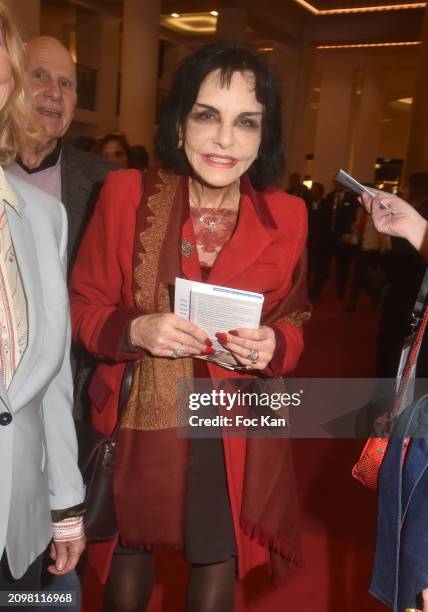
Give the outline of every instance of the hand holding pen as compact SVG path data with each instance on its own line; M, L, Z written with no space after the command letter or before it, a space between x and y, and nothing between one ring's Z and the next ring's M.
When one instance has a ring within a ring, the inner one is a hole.
M383 192L379 192L374 198L365 193L360 196L361 201L372 217L374 225L379 232L406 239L419 251L423 251L425 236L427 232L427 221L419 214L415 208L397 196Z
M428 260L428 243L427 221L417 211L414 207L395 195L370 187L366 187L357 181L343 170L338 170L335 180L342 184L348 189L358 194L360 202L364 205L367 211L372 217L374 225L379 232L392 236L400 237L406 239L419 251L424 258Z

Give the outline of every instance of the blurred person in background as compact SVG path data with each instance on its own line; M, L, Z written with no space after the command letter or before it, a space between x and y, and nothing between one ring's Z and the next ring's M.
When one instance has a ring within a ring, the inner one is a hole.
M303 183L301 180L300 174L296 172L290 174L289 179L289 185L286 191L288 193L291 195L302 198L305 202L308 207L310 202L311 196L309 190Z
M358 208L357 196L346 190L340 183L334 182L334 190L328 193L321 202L319 208L319 259L311 295L312 299L316 301L320 299L322 290L329 275L332 260L335 259L336 271L336 293L338 300L344 301L351 267L357 251L358 237L356 233L356 215Z
M411 315L413 307L425 270L426 265L408 241L399 236L392 235L391 240L391 249L385 257L385 262L387 277L387 285L383 296L377 340L377 377L382 378L395 378L399 363L403 341L410 334ZM409 190L408 201L423 218L428 218L428 173L417 173L409 176ZM421 356L418 367L419 376L428 377L428 359L424 359L423 355L428 354L428 347L424 341L421 350Z
M131 168L138 169L142 171L146 170L149 165L149 155L146 149L143 145L135 145L130 147L131 154L129 167Z
M308 277L309 295L311 299L314 292L315 282L319 275L318 267L319 263L322 259L320 227L320 207L324 194L324 186L318 182L314 182L311 187L310 192L310 197L308 205Z
M131 159L131 149L127 138L122 134L107 134L99 139L93 147L92 152L100 156L122 168L129 168Z
M361 291L365 290L370 296L372 309L376 306L385 287L386 277L383 261L383 255L391 249L391 242L389 237L377 231L370 215L364 208L360 208L357 212L356 224L358 239L358 248L355 260L355 265L351 285L350 300L345 309L346 312L355 312ZM363 183L368 187L374 187L374 185L367 182Z
M84 548L83 515L84 486L77 465L76 435L72 418L73 390L70 363L70 324L66 282L67 219L64 208L59 201L3 169L13 161L19 147L36 148L43 145L45 134L40 128L25 87L24 50L14 25L4 6L0 2L0 126L0 249L2 253L0 264L0 363L0 591L40 590L43 555L51 539L49 573L62 577L74 569Z
M310 205L310 211L318 211L324 196L325 189L323 184L318 182L314 182L311 187L310 192L310 198L311 196Z

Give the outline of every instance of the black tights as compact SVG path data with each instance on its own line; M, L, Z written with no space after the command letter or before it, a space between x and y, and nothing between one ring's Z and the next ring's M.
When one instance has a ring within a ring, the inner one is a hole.
M107 587L104 612L145 612L153 592L155 575L154 560L152 553L143 553L139 554L114 554ZM187 594L187 612L233 612L234 602L234 589L236 570L236 560L233 558L224 562L205 565L192 565Z
M234 590L236 571L236 559L232 558L227 561L214 564L202 565L192 565L187 594L187 612L232 612L234 607Z

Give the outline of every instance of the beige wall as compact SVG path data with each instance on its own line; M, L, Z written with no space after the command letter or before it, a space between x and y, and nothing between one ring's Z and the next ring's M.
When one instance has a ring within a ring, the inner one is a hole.
M106 15L99 11L91 10L72 2L53 0L41 0L41 34L52 36L61 40L65 46L69 47L71 34L75 32L75 39L78 63L86 67L97 70L96 111L90 111L76 108L75 118L67 134L71 141L79 135L94 136L118 130L118 118L116 114L116 99L119 70L120 40L120 19Z
M395 109L388 106L384 109L380 133L379 152L378 157L386 159L403 159L405 156L409 133L411 114L411 106L407 109Z
M41 6L42 8L40 19L40 34L47 35L59 39L64 45L68 47L70 40L70 32L76 29L76 9L75 5L67 2L61 4L50 2L46 0L42 0Z
M269 58L277 73L280 80L282 99L283 125L283 137L286 160L286 166L289 166L291 151L293 146L294 126L294 121L296 113L297 95L297 85L299 77L299 50L280 43L275 43L273 52L269 53Z
M35 36L39 35L40 29L40 0L3 0L5 5L8 7L15 19L23 39L26 40Z
M336 170L340 167L355 172L364 180L370 180L369 175L377 157L402 158L406 155L407 130L405 118L394 115L392 125L388 127L384 120L387 103L394 99L413 95L418 53L417 48L404 48L398 49L385 48L381 49L316 51L312 70L320 74L320 97L314 150L305 152L316 154L312 166L314 179L327 184ZM360 109L355 110L352 103L355 85L355 71L360 71L361 103ZM309 95L305 102L305 107L308 112L311 101Z

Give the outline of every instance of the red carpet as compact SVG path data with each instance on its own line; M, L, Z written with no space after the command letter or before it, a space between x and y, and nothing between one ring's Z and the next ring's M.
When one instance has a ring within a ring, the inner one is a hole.
M302 511L304 567L298 570L292 570L285 585L279 589L273 589L263 568L254 572L241 584L237 585L236 612L381 612L387 609L367 593L370 577L374 546L376 515L376 496L353 481L350 470L362 447L360 440L293 440L301 507ZM374 341L377 323L377 311L370 311L367 298L362 299L358 313L343 314L343 305L335 301L330 291L321 303L315 306L313 316L305 330L305 351L295 375L299 377L374 377ZM179 556L169 554L158 556L158 582L149 612L184 612L187 565ZM101 612L102 589L93 576L86 575L83 611L88 612Z

